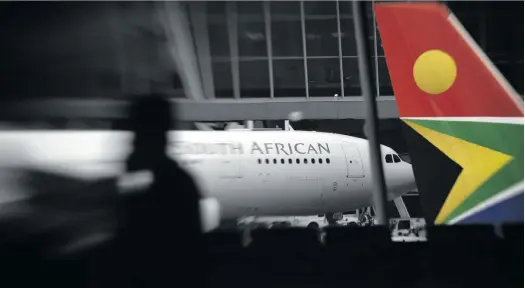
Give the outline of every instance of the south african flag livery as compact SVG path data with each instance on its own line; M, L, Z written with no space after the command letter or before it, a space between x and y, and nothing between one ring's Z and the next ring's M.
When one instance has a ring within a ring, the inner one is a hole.
M379 3L374 5L379 29L400 116L403 122L404 130L427 223L441 224L494 223L523 222L524 135L523 122L523 101L468 34L452 13L441 3Z

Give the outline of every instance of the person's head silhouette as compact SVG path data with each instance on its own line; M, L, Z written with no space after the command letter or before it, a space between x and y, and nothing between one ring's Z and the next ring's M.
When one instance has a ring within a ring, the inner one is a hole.
M173 117L171 109L171 105L167 99L161 95L157 94L150 94L138 97L131 105L129 111L130 128L134 135L132 154L130 156L130 161L128 161L128 170L150 169L154 165L166 157L167 133L169 131Z

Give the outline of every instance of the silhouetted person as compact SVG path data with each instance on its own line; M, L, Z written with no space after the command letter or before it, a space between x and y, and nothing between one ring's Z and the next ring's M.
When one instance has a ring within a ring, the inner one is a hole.
M126 162L128 172L143 171L150 171L153 176L153 183L143 191L134 192L124 196L121 218L122 219L117 242L119 246L121 260L126 264L122 268L125 283L118 283L123 287L201 287L206 279L205 275L199 274L206 261L203 261L204 250L199 207L200 196L193 180L176 162L169 158L166 152L168 144L167 132L173 119L169 102L158 95L147 95L134 102L130 108L130 120L131 128L134 133L133 148Z

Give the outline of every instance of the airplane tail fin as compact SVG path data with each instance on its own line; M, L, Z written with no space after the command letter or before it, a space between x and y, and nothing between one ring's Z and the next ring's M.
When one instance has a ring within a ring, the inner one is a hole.
M442 4L431 2L419 3L375 3L374 9L400 116L403 121L405 135L411 157L423 209L427 222L437 224L523 222L523 100L502 75L465 30L454 15Z

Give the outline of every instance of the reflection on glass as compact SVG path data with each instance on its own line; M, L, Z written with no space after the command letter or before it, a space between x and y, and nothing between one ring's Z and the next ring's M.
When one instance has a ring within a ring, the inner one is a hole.
M300 2L298 1L274 1L270 2L270 9L272 16L277 15L282 15L299 16L300 18Z
M105 90L106 89L113 90L120 89L121 87L121 79L120 75L112 71L101 71L98 78L99 85Z
M374 43L376 43L377 49L377 55L384 55L381 44L380 43L380 39L379 31L377 25L376 26L376 31L375 36L374 33L374 20L372 14L367 20L367 31L368 35L367 38L368 40L369 56L375 56L375 54ZM374 36L378 38L376 42L374 42Z
M247 98L270 97L269 73L268 66L268 60L266 59L264 60L243 60L239 62L240 86L240 90L241 98Z
M186 97L182 83L180 78L177 72L169 72L165 79L155 79L151 80L149 84L150 86L149 90L158 92L165 93L170 97L177 98L184 98Z
M378 68L379 90L379 95L382 96L392 96L394 95L390 77L389 74L385 57L378 57Z
M182 82L180 75L176 72L172 72L170 75L170 87L173 89L182 89L184 88Z
M384 56L384 51L381 40L379 31L377 29L376 34L377 38L376 42L377 50L377 55L380 56ZM371 46L373 47L373 43Z
M266 40L265 26L264 22L252 22L248 23L244 22L239 22L238 29L238 34L239 56L266 56L268 55L267 51Z
M225 57L230 57L229 43L228 36L228 31L226 23L208 23L209 42L210 46L210 51L212 56Z
M341 16L348 16L346 15L352 16L353 12L352 5L352 1L339 1L339 11ZM372 17L373 10L372 7L372 1L370 1L365 4L367 9L367 17Z
M231 69L231 61L225 61L221 62L213 61L212 63L213 83L214 81L215 97L218 98L233 98L234 93L233 90L233 81Z
M237 5L237 10L239 15L250 15L250 17L252 17L260 19L264 19L263 5L263 1L240 1L236 2L231 2Z
M336 17L337 13L337 6L336 8L337 1L330 1L326 0L328 1L305 1L304 4L305 16L314 15L328 15Z
M321 59L308 59L307 61L308 69L309 95L314 97L317 96L333 96L335 95L342 96L341 88L340 73L339 60L336 56L335 58Z
M274 89L274 97L305 97L306 93L304 73L304 63L302 59L288 59L286 60L273 60Z
M227 2L225 1L207 1L206 4L206 11L207 15L226 15L226 6Z
M462 25L474 39L479 43L481 29L482 23L487 20L479 18L482 16L482 12L480 11L481 5L474 5L474 6L470 3L462 3L459 0L458 3L451 3L450 8L455 15L460 21ZM501 27L496 36L496 40L499 35L505 35L505 33L501 33ZM496 25L488 25L488 27L500 27L502 26ZM515 25L510 24L502 27L510 27ZM503 38L513 38L511 37L500 37L504 40ZM497 43L499 41L492 41Z
M353 19L341 19L340 22L341 33L342 55L345 56L357 56L356 42L355 35L355 30L353 22Z
M372 86L372 95L376 96L376 97L380 95L378 92L377 69L376 59L374 55L370 53L369 57L370 61L370 65Z
M358 58L344 58L343 61L344 88L344 96L362 96L360 85L358 62Z
M305 21L306 29L306 36L307 56L339 56L338 38L337 19L333 19L313 20L309 20Z
M300 21L278 21L272 20L272 54L277 57L284 56L303 56L302 34Z
M374 19L372 18L368 18L367 21L367 27L369 35L368 37L370 50L371 56L375 56L374 45ZM381 42L380 36L379 29L376 22L375 29L376 29L375 34L376 39L377 53L378 56L384 55L384 53Z
M347 58L343 60L343 67L345 75L345 96L362 96L361 86L360 82L360 78L358 62L358 58ZM372 87L372 95L379 96L378 91L377 73L375 57L370 54L369 57L369 67L371 75ZM349 79L348 77L352 77Z
M353 15L351 1L340 1L338 3L339 5L339 9L340 17L343 17L348 16L353 17Z

